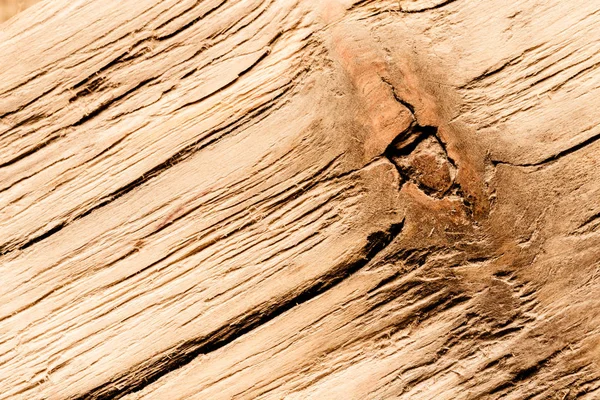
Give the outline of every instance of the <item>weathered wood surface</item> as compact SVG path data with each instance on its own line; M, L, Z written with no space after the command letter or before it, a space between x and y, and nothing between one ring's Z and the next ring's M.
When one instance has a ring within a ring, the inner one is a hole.
M40 0L0 0L0 22L4 22L25 9L38 2Z
M390 399L600 399L600 3L594 0L558 1L443 0L389 1L316 0L178 1L140 0L134 1L42 1L0 26L0 399L126 398L131 399Z

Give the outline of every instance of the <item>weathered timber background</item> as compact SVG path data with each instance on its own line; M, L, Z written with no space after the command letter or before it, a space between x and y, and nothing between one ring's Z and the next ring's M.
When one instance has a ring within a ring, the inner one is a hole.
M135 1L43 0L0 25L0 399L600 399L600 2L593 0L405 0L395 1L317 0L139 0Z
M40 0L0 0L0 22L4 22L25 9L38 2Z

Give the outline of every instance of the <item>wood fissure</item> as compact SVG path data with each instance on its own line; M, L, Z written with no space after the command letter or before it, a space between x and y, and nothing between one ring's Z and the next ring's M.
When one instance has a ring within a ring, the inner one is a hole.
M350 264L343 265L333 270L327 275L321 277L318 281L310 283L300 293L290 294L288 298L278 299L271 304L261 305L256 311L251 311L239 321L230 321L218 331L212 333L206 337L198 338L183 343L165 355L135 367L125 376L121 376L111 379L105 384L77 397L78 400L89 399L105 400L110 399L119 399L130 393L141 390L167 374L184 366L200 355L214 352L251 331L293 308L311 300L340 283L366 266L374 257L388 246L402 232L402 224L394 224L385 232L376 232L367 238L368 242L363 251L364 257ZM145 375L143 380L134 380L131 375Z

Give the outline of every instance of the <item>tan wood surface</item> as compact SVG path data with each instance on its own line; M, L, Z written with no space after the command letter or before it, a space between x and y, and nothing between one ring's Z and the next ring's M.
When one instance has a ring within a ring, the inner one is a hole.
M402 0L398 1L316 0L140 0L128 2L92 0L45 0L0 25L0 399L598 399L600 391L600 2L593 0Z
M0 23L5 21L11 18L27 8L40 1L38 0L0 0Z

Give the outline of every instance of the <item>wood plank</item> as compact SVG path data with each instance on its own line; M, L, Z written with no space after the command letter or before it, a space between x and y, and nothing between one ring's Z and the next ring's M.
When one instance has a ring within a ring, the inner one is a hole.
M122 4L80 0L40 2L0 27L0 233L0 399L219 398L359 399L594 398L600 394L599 286L600 250L600 139L600 5L592 1L569 2L442 0L360 1L225 0L177 1L146 0Z

